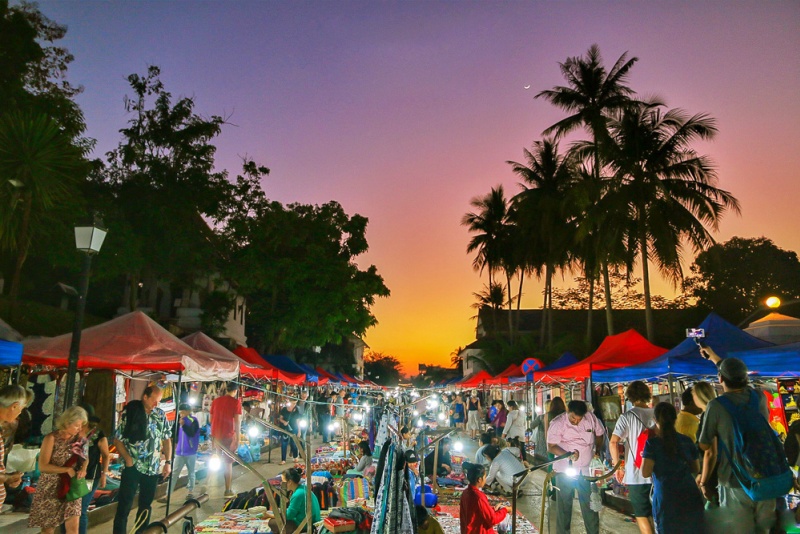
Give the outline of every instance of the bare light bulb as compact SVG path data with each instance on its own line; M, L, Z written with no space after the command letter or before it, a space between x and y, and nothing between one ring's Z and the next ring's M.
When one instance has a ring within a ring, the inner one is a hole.
M301 419L298 421L298 425L300 429L306 429L308 426L308 421L305 419Z
M439 412L437 417L440 421L444 421L445 419L445 414L443 412Z
M257 438L260 432L258 428L254 425L249 427L248 432L248 436L252 438Z
M456 452L463 452L464 448L464 444L460 441L456 441L453 445L453 450Z
M209 460L209 464L208 466L211 471L216 471L220 470L222 462L219 456L215 454L215 455L211 456Z

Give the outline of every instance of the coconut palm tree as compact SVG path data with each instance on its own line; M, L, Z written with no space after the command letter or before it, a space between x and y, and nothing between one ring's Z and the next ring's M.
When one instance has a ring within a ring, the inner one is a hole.
M474 233L467 247L467 253L478 252L473 261L473 269L482 273L485 268L488 273L489 282L488 286L491 290L495 284L494 273L501 268L501 261L504 249L508 244L508 230L509 202L506 198L503 186L499 184L496 188L492 188L489 194L482 197L474 197L469 204L477 210L465 214L461 221L462 225L467 226L470 233ZM493 313L496 320L496 309Z
M715 243L709 230L717 230L720 219L727 209L739 213L739 203L732 194L717 187L717 174L709 158L696 152L690 145L696 140L713 138L717 130L713 119L705 114L689 115L681 109L664 110L660 102L648 102L629 107L609 122L609 142L606 147L609 165L614 171L614 184L598 205L598 209L607 211L626 210L629 221L627 232L630 249L638 251L642 267L648 340L652 341L654 336L648 261L654 261L662 274L676 283L683 278L681 264L683 245L686 241L697 253Z
M601 180L601 144L608 138L607 127L608 115L630 105L634 92L627 84L628 73L639 58L628 58L626 53L621 55L609 71L605 68L599 48L596 44L590 47L585 56L568 58L565 62L559 64L567 85L539 92L535 98L542 98L571 114L545 130L544 135L554 134L557 139L579 128L587 130L591 136L592 152L591 163L593 179L597 182ZM606 289L606 316L608 334L613 333L613 320L609 292L608 264L610 260L599 242L586 245L598 253L593 262L583 264L587 270L584 274L593 289L595 271L598 267L602 272ZM603 234L598 226L585 232L584 239L588 239L592 236L599 238ZM589 304L588 337L591 337L591 322L593 301Z
M65 134L56 121L41 113L15 111L4 114L0 119L0 206L0 248L17 251L10 288L11 314L15 312L20 283L21 272L26 259L31 241L35 236L38 222L54 206L70 201L78 195L80 181L88 170L84 157L85 149L75 145L69 136Z
M551 138L533 142L532 150L524 150L526 164L508 161L512 168L513 172L523 180L521 192L513 198L516 222L523 233L529 239L524 246L530 250L538 251L544 259L545 269L545 289L542 326L540 342L544 346L546 325L548 344L552 342L552 321L551 317L552 303L552 277L557 268L565 266L569 260L569 252L568 245L571 241L573 228L571 222L574 217L569 211L570 206L565 200L576 183L575 162L569 153L563 155L559 153L558 143Z

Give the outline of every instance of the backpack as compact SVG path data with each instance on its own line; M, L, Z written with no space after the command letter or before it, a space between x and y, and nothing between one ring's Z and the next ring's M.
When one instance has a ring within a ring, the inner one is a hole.
M737 405L724 395L718 398L719 402L731 416L734 439L734 451L729 451L723 440L718 440L718 445L725 455L733 473L747 495L754 501L769 501L785 495L793 488L793 474L786 459L780 439L760 412L759 407L760 394L751 388L749 401L744 405Z
M648 439L655 434L653 429L646 426L640 417L636 413L631 410L630 412L639 422L643 428L643 430L638 436L636 440L636 445L634 457L634 465L637 469L641 469L643 461L642 455Z

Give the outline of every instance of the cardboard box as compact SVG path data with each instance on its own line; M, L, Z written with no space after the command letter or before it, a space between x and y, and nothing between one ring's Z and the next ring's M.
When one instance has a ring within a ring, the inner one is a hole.
M346 519L332 518L329 517L324 520L324 527L332 533L348 532L355 531L356 527L355 521Z

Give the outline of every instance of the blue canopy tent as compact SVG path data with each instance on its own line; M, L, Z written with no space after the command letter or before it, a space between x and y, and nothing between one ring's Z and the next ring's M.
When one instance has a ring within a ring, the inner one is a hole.
M571 366L579 361L575 355L568 351L565 351L559 358L549 365L536 372L539 373ZM513 377L509 378L509 383L533 382L533 372L521 377Z
M740 358L745 362L749 371L759 377L800 377L800 342L785 345L771 346L754 350L731 352L728 356Z
M309 367L305 367L285 356L281 355L264 356L263 358L270 364L283 371L302 374L305 374L308 381L316 383L319 382L319 374L316 370Z
M0 340L0 366L8 367L12 367L21 365L23 350L23 344L10 341Z
M592 372L592 380L596 383L623 383L638 380L650 380L670 376L674 377L691 376L707 376L716 375L717 370L713 363L702 357L694 340L687 338L672 349L653 360L634 366ZM729 352L755 349L772 346L769 342L754 337L712 312L704 320L698 327L704 329L706 336L702 343L712 348L723 359Z

